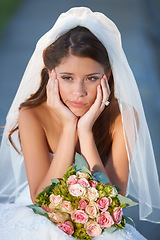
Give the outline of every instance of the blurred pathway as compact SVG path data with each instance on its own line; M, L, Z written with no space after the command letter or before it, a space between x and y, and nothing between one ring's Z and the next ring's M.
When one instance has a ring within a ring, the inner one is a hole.
M65 11L74 6L88 6L94 11L99 11L104 13L116 23L122 35L122 43L129 62L136 78L140 91L147 119L152 139L159 172L160 174L160 98L160 83L158 69L158 63L156 54L158 50L157 46L159 43L160 33L158 28L157 19L155 13L159 12L157 9L158 5L157 0L99 0L100 1L94 0L61 0L57 1L51 0L27 0L22 2L21 6L13 17L5 32L4 39L0 47L0 126L5 125L5 117L15 94L28 61L34 49L36 43L39 38L52 27L53 24L61 12ZM160 226L158 225L140 221L138 219L137 209L135 208L130 210L133 219L135 220L137 229L148 239L156 240L160 240Z

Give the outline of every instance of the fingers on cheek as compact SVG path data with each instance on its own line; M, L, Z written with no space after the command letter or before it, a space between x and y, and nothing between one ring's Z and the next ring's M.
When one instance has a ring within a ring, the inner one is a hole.
M49 90L53 90L54 86L54 80L51 78L49 78L47 86L48 91Z
M97 87L97 98L100 94L101 90L101 86L99 84Z
M106 76L104 76L104 80L106 91L107 89L107 94L110 95L110 89L108 81Z
M110 94L110 90L109 85L107 80L103 79L102 78L102 82L101 85L102 83L103 94L103 98L106 102L108 99Z
M111 92L110 89L108 81L106 82L108 94L109 96Z
M55 79L53 88L53 92L57 94L58 94L59 90L58 89L58 81L59 80Z
M49 81L46 88L47 98L47 102L50 102L51 101L53 89L52 88L50 83Z
M102 101L102 89L100 85L98 85L97 88L97 101Z

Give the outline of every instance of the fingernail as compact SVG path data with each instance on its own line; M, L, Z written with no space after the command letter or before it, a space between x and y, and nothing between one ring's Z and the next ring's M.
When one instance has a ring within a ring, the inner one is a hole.
M105 74L104 74L103 78L106 80L107 80L107 78Z
M54 76L55 74L55 70L53 68L51 72Z

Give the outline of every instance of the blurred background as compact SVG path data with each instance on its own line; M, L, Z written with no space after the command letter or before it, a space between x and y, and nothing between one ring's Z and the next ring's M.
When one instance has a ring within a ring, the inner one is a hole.
M160 63L160 0L58 0L0 0L0 126L5 126L5 117L13 100L15 94L22 77L27 64L34 50L37 40L52 27L60 13L66 11L70 8L76 6L86 6L90 8L94 11L98 11L102 12L115 22L121 33L122 37L122 44L132 70L135 76L140 92L153 144L159 176L160 176ZM134 207L127 212L134 219L136 226L140 233L150 240L160 240L160 224L154 224L138 220L138 207Z

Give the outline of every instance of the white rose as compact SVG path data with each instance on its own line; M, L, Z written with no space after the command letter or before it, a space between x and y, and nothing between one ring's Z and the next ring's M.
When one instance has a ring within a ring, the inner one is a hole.
M118 195L118 193L115 187L112 187L112 191L109 195L111 196L109 197L114 197Z
M88 197L90 200L91 201L96 201L99 196L99 194L96 188L92 187L88 188Z
M51 194L50 196L51 208L57 207L58 205L62 203L62 196L58 195Z
M90 175L87 173L81 172L77 172L76 174L78 178L84 178L89 179Z
M80 196L84 196L86 192L86 191L85 187L84 187L79 184L72 184L74 185L70 185L69 188L69 192L72 196L76 196L76 197Z

